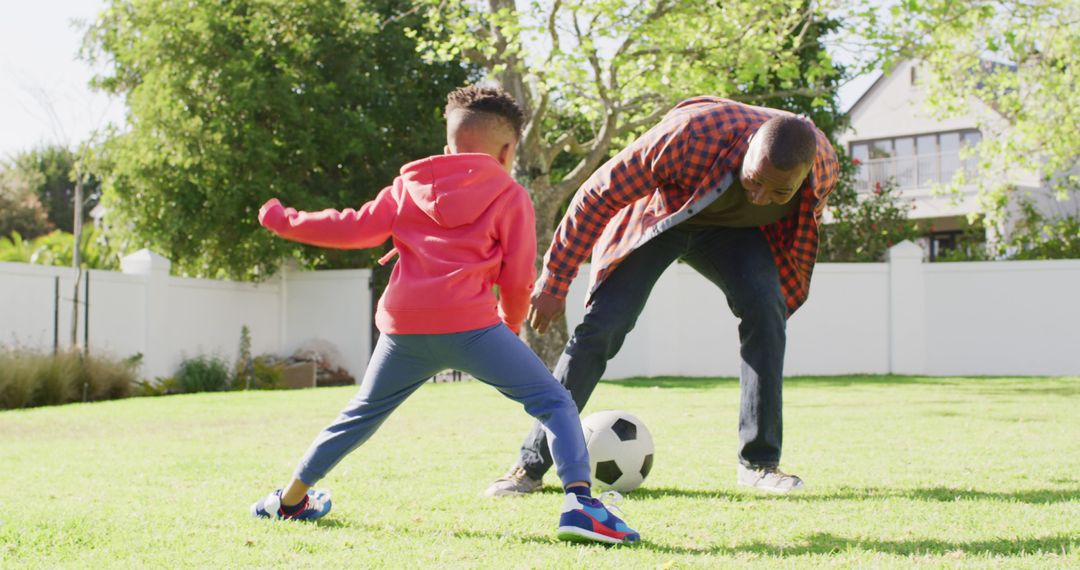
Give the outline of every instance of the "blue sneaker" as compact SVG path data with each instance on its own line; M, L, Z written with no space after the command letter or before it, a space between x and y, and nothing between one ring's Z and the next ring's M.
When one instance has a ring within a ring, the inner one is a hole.
M304 508L294 515L285 515L282 509L281 498L282 489L277 489L251 506L251 512L253 516L267 518L297 520L316 520L326 515L331 509L330 493L328 490L312 489L308 491Z
M631 528L609 510L607 505L595 498L585 498L569 492L565 498L558 531L558 539L577 542L599 542L611 544L628 544L640 542L640 534ZM612 503L617 503L622 497L612 490L600 496L604 498L612 496ZM612 508L618 509L613 504Z

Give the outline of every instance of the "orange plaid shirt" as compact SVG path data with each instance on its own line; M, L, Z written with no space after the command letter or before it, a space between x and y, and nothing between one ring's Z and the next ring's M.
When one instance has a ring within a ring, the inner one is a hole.
M683 221L713 202L736 178L751 135L765 121L784 112L723 99L703 96L682 101L655 126L602 166L579 188L553 237L538 284L543 291L563 300L581 264L593 254L589 296L631 252L653 237ZM837 182L839 167L833 146L819 129L817 153L811 172L800 189L800 202L797 210L777 222L761 227L773 253L790 316L807 298L818 245L818 223L827 197Z

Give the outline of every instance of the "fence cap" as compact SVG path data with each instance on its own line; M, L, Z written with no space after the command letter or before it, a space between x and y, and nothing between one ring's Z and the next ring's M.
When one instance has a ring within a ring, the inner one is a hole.
M121 269L124 274L140 274L144 275L154 273L161 273L168 274L171 267L171 261L164 257L149 250L144 248L121 259Z
M888 257L889 260L909 259L917 259L921 260L923 256L923 251L921 247L909 240L905 240L889 248Z

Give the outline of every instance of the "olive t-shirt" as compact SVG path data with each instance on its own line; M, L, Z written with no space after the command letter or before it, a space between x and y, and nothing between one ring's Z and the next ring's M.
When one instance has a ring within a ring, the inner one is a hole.
M755 227L769 224L778 221L797 208L799 200L798 194L785 204L755 205L748 201L745 191L736 177L726 191L704 209L686 220L683 224L734 227Z

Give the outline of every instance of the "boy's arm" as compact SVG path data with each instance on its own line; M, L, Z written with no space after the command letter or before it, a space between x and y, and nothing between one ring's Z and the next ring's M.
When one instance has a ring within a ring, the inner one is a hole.
M499 276L496 282L499 287L499 316L503 321L515 334L519 334L529 306L529 298L534 285L536 248L535 215L531 201L526 191L518 186L505 213L499 216L498 229L498 236L503 252L503 259Z
M393 187L387 187L373 200L363 205L359 210L347 209L340 211L331 208L318 212L306 212L284 207L275 197L260 208L259 221L264 227L283 238L311 245L340 249L358 249L372 247L383 243L390 235L397 208L397 201L393 193Z

